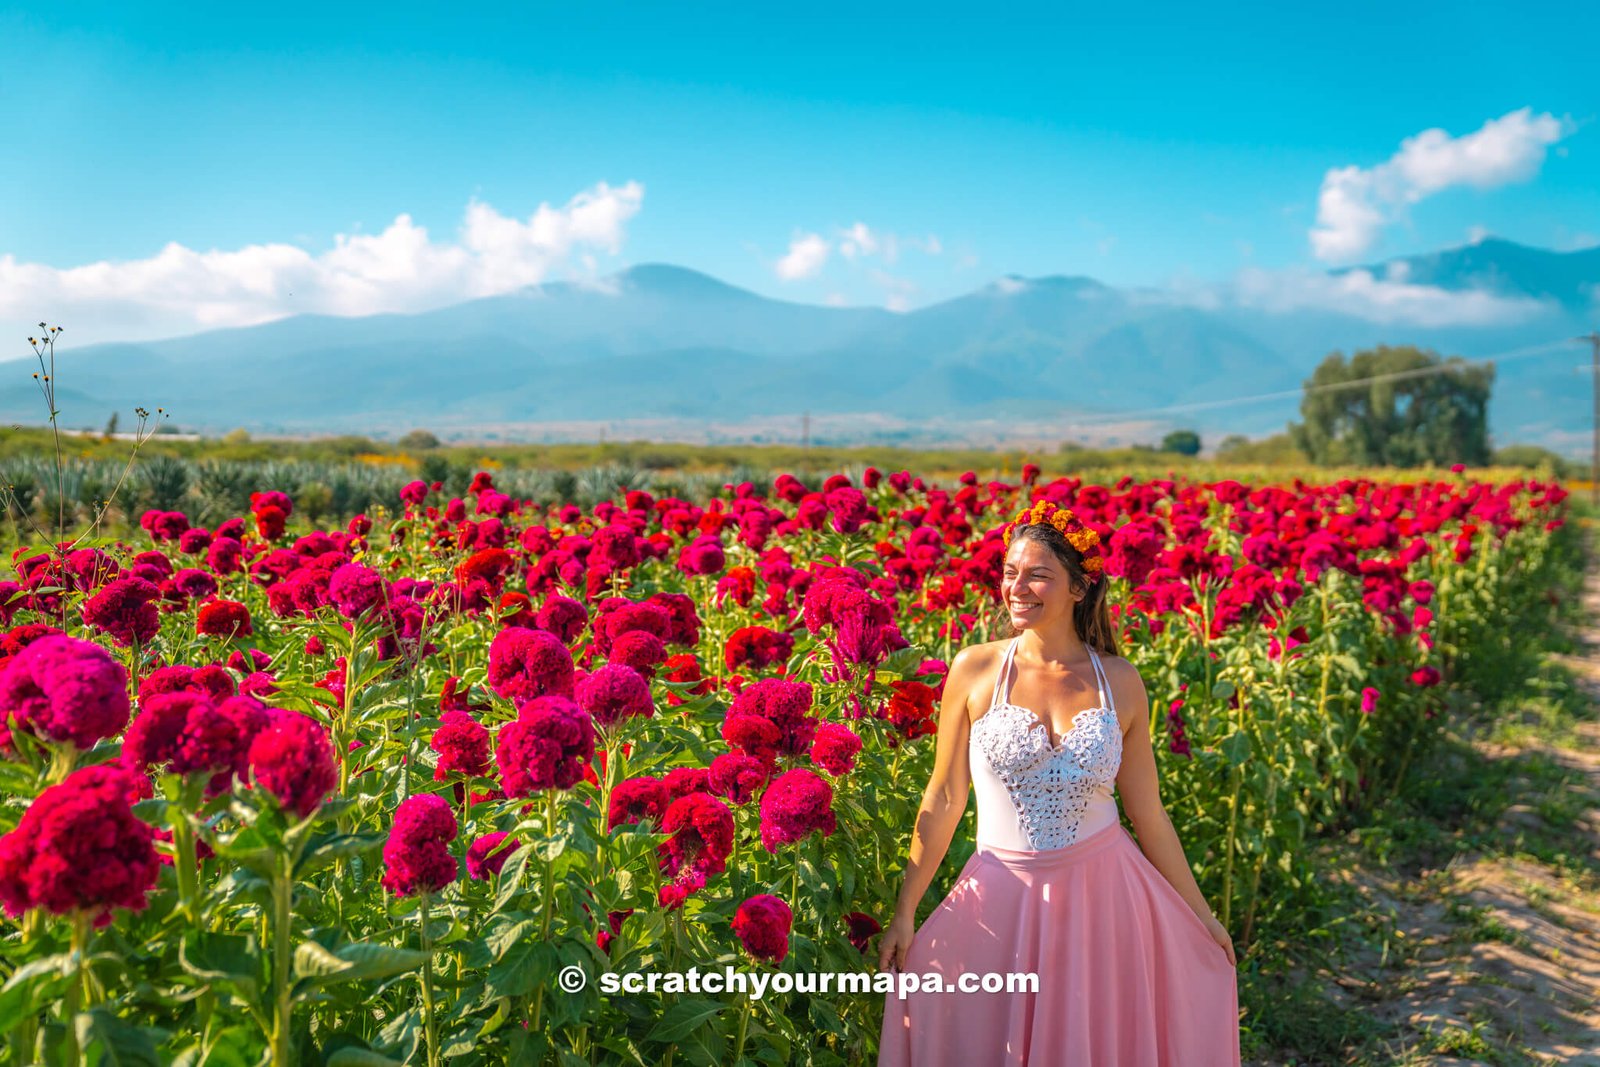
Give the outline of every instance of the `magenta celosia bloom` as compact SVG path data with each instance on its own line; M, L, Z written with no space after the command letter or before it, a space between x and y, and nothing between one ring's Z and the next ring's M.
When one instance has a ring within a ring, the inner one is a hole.
M332 572L328 584L328 598L346 618L356 619L364 617L385 603L387 599L384 580L378 572L365 565L352 563L342 565Z
M871 939L881 931L881 924L871 915L858 911L852 911L843 917L848 929L847 938L855 948L864 955L868 952Z
M645 631L629 631L619 635L613 640L609 653L610 663L628 666L648 678L653 676L655 668L666 660L666 648L661 638Z
M8 661L0 678L0 724L9 716L9 726L58 743L68 743L86 751L101 739L114 736L128 724L130 711L126 672L108 651L95 643L54 633L34 640Z
M654 777L642 776L624 780L617 784L610 795L607 819L607 832L622 824L635 824L644 819L652 819L659 825L671 799L660 781Z
M725 552L720 537L713 535L704 535L697 538L680 552L677 563L678 569L689 575L709 575L719 573L725 566Z
M832 809L832 787L819 776L806 768L795 768L780 774L768 786L762 798L760 810L761 823L760 832L764 848L775 854L778 846L798 842L815 830L820 830L826 837L836 829L836 816Z
M84 622L93 629L108 634L121 646L131 646L135 641L146 645L160 629L159 611L153 602L160 597L160 590L155 584L143 578L115 578L82 604L81 612Z
M710 792L742 806L756 797L772 775L774 768L770 762L744 752L722 753L712 760L708 772Z
M77 769L59 784L45 789L26 810L15 830L0 839L0 902L14 918L37 906L58 915L81 910L93 914L96 926L109 922L111 908L144 909L149 891L156 885L161 865L154 844L154 828L133 815L130 803L140 793L137 776L118 765L102 765Z
M496 760L507 797L523 797L548 788L569 789L583 778L583 770L595 753L595 730L590 716L567 697L551 695L536 698L522 705L518 719L502 726L498 733Z
M574 665L571 653L558 637L548 632L517 627L508 627L500 631L491 642L487 678L488 684L498 696L519 703L547 695L571 696L573 688Z
M743 946L755 959L780 963L789 952L789 937L792 921L792 911L784 901L772 894L756 894L740 904L731 923L731 928Z
M441 724L429 744L440 755L433 779L443 780L454 774L470 777L480 777L489 774L491 737L487 729L466 711L450 710L441 715Z
M537 628L555 635L563 644L569 645L581 634L588 621L587 611L581 603L568 597L557 594L548 595L536 614Z
M841 776L852 770L863 743L861 738L846 726L837 723L823 722L817 728L810 751L812 761L834 776Z
M248 739L241 737L238 721L218 709L206 695L189 691L156 693L143 702L124 739L122 758L126 763L144 770L166 769L175 774L213 773L234 768Z
M607 663L591 674L576 686L576 700L593 718L600 727L608 727L630 717L648 717L654 715L654 705L648 681L637 671L621 664Z
M709 772L707 767L684 767L671 768L662 778L662 783L670 798L674 800L693 792L702 792L709 791Z
M755 716L766 719L778 728L777 750L783 755L801 755L809 750L816 727L816 720L809 714L813 701L813 690L811 684L778 678L766 678L742 689L730 706L727 717Z
M196 631L197 635L218 636L229 638L254 634L250 612L244 603L225 600L215 600L202 605L197 614Z
M237 685L226 669L213 664L197 668L182 664L173 664L155 669L140 682L139 699L141 704L156 694L185 691L201 693L219 700L235 694Z
M386 871L382 879L383 886L399 896L437 892L455 880L459 872L458 862L449 850L449 843L458 835L458 825L448 802L436 794L418 794L407 798L398 806L390 835L383 848Z
M778 745L783 733L777 725L760 715L743 714L730 710L725 717L721 733L723 740L742 753L761 762L770 764L776 761L778 754Z
M274 796L281 806L302 818L308 817L338 785L338 772L335 754L326 730L317 722L298 712L274 709L269 723L252 740L247 754L248 771L258 784Z
M651 595L645 604L658 606L667 612L670 620L666 631L659 635L667 644L691 647L698 644L700 637L701 621L698 615L694 598L684 593L658 592Z
M507 832L501 831L480 836L469 845L466 855L466 865L469 878L480 881L492 875L498 875L507 861L520 845L515 839L506 840L510 837Z

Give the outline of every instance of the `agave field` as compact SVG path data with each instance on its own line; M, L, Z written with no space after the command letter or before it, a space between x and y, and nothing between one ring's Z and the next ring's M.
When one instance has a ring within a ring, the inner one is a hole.
M1355 823L1402 788L1449 713L1448 689L1479 653L1502 655L1522 620L1548 609L1547 561L1566 513L1561 486L1528 479L1288 484L1044 480L1031 464L1014 483L964 476L947 486L869 468L820 480L728 484L694 501L628 487L591 506L538 503L504 491L483 471L459 499L422 480L335 529L317 529L284 491L259 485L246 512L216 519L150 509L124 537L19 548L0 591L0 971L0 1031L10 1063L357 1064L408 1063L861 1063L873 1057L885 993L791 990L756 997L686 988L606 992L602 974L721 972L873 972L875 935L891 913L932 752L942 678L956 648L994 638L1004 522L1035 498L1069 506L1103 535L1120 648L1145 678L1163 796L1207 896L1241 948L1240 983L1250 982L1317 892L1310 842ZM961 834L923 908L936 904L972 843Z

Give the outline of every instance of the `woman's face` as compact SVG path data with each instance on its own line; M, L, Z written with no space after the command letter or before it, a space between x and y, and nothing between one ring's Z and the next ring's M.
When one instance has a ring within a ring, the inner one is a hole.
M1038 628L1070 615L1079 597L1073 595L1065 567L1050 549L1038 541L1028 538L1015 538L1006 554L1001 585L1001 595L1008 609L1013 627L1019 631Z

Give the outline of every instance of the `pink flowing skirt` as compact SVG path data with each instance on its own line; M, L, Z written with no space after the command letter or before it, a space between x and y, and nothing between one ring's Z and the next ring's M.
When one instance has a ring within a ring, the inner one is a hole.
M1036 991L978 991L887 993L881 1034L879 1067L996 1064L1061 1065L1065 1067L1239 1067L1240 1057L1236 971L1224 950L1119 822L1068 846L1039 852L978 846L950 892L917 931L901 972L907 977L936 971L952 984L965 974L1031 972L1038 975Z

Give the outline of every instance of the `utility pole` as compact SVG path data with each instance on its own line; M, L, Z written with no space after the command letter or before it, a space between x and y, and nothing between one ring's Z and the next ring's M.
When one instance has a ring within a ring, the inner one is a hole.
M1591 374L1593 389L1593 408L1591 475L1591 502L1600 506L1600 329L1574 339L1574 341L1591 343L1592 353Z

